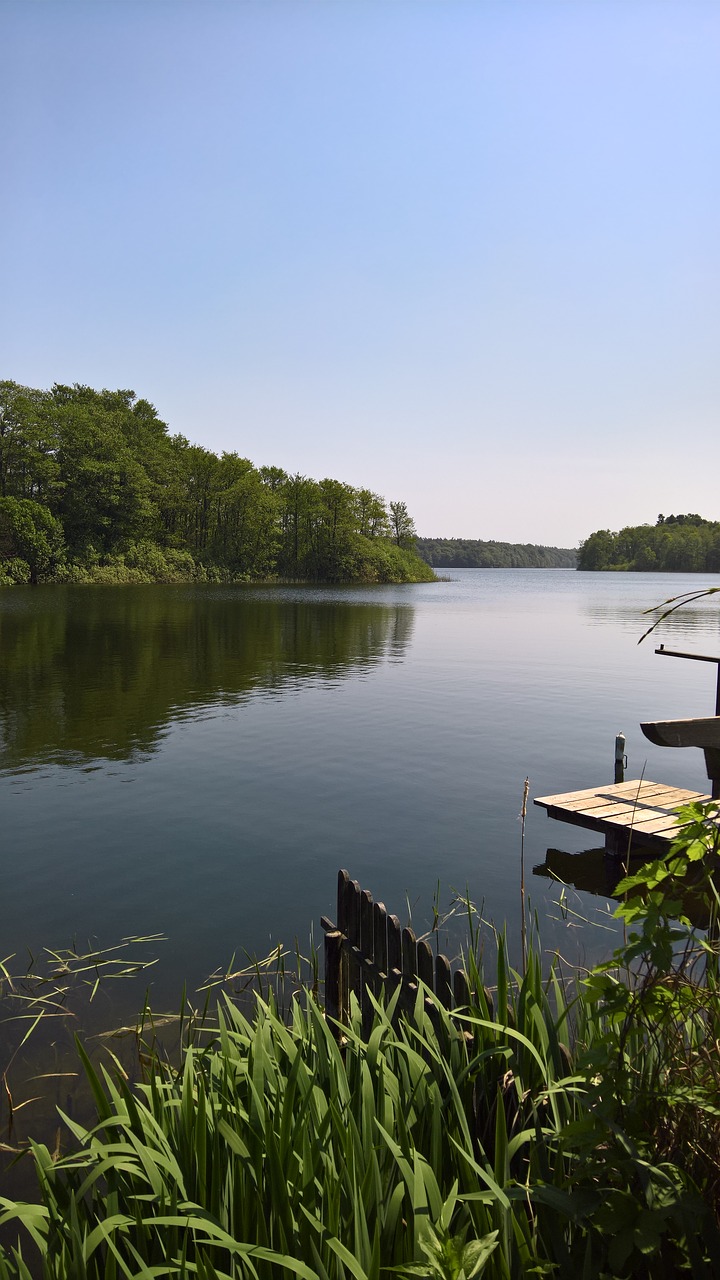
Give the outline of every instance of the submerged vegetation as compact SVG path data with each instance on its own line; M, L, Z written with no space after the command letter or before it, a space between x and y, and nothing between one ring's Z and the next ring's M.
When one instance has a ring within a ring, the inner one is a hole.
M517 544L469 539L418 538L416 542L418 553L427 563L436 568L577 568L577 552L573 550L529 544Z
M625 528L617 532L602 530L594 532L580 545L577 567L581 570L651 571L674 572L720 572L720 522L708 520L695 514L665 516L660 514L654 526L646 525Z
M216 454L170 432L151 404L128 390L98 391L79 385L40 390L0 381L0 585L29 582L169 582L273 579L371 583L431 580L435 576L415 552L415 528L405 505L330 478L317 481L273 467L258 467L236 453Z
M66 1117L73 1145L66 1156L38 1142L31 1147L41 1194L34 1204L1 1201L0 1226L19 1235L0 1255L1 1280L31 1277L185 1276L379 1280L381 1273L444 1278L554 1276L569 1278L715 1276L720 1255L719 972L718 932L696 933L683 916L682 895L689 887L715 908L719 832L706 806L686 810L687 827L667 855L621 884L626 941L609 961L588 974L567 975L557 959L546 977L539 942L531 940L522 973L511 970L503 937L497 938L495 987L486 992L478 945L474 945L466 966L473 995L467 1009L450 1013L418 996L413 1012L401 1018L378 1002L368 1035L356 1006L339 1044L310 987L298 993L286 1020L266 998L248 1018L230 1001L220 1003L217 1025L187 1039L179 1066L150 1055L143 1084L133 1089L121 1070L98 1072L80 1048L94 1097L97 1121L86 1127Z

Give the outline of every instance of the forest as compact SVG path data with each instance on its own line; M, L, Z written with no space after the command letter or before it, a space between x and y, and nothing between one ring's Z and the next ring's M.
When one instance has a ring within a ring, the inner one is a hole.
M577 568L577 552L573 550L527 544L512 544L503 542L460 539L418 538L416 542L418 554L430 565L437 568Z
M624 528L618 532L599 530L590 535L580 546L578 556L578 568L582 570L690 572L720 572L720 522L708 520L696 514L674 515L665 516L660 513L654 526L644 525Z
M218 455L169 431L151 403L129 390L99 391L76 383L40 390L5 381L0 382L0 584L103 581L108 582L279 580L373 583L430 580L435 576L415 550L415 526L405 504L330 478L318 481L271 466L258 467L234 451Z

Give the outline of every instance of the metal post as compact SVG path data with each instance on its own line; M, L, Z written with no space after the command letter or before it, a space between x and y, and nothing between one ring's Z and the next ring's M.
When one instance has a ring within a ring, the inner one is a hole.
M662 643L655 651L656 655L677 657L685 659L715 663L717 667L717 677L716 694L715 715L720 717L720 657L668 650L667 651ZM720 777L712 777L712 783L711 794L713 799L720 799ZM706 763L708 762L706 753ZM708 778L710 774L708 769Z

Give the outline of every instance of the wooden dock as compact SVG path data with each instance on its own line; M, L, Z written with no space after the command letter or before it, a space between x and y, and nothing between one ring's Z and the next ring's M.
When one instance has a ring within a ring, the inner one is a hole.
M664 853L682 827L677 810L688 803L709 801L711 797L706 794L643 780L633 780L620 783L534 799L535 804L546 809L549 817L604 834L607 852L617 855L624 855L629 851L649 849Z

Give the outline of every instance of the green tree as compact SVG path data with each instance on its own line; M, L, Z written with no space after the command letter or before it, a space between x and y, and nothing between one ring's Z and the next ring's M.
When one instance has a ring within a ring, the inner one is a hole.
M218 484L219 459L204 447L192 445L182 437L175 437L176 458L179 468L179 524L187 544L193 553L205 552L212 533L213 508Z
M288 481L288 475L283 469L273 466L264 466L259 469L259 474L264 484L268 486L273 492L277 492Z
M55 384L48 402L48 410L56 443L57 479L50 507L63 524L68 545L74 554L83 557L92 549L104 556L122 548L123 543L148 536L156 525L157 513L152 502L150 481L142 464L135 458L122 430L120 407L102 401L113 393L99 393L78 384L72 387ZM121 397L130 397L133 393L116 393Z
M615 536L608 530L600 530L590 535L585 541L580 544L578 562L578 569L586 571L603 570L609 568L613 562Z
M326 477L319 485L321 508L315 527L313 554L313 576L327 581L342 581L351 576L351 567L355 535L355 491L348 485Z
M316 576L312 553L316 544L315 535L316 526L322 515L322 494L317 482L299 474L288 477L281 490L282 501L281 512L281 541L278 565L281 576L292 578L300 578Z
M402 500L389 503L390 519L390 525L393 539L399 547L410 549L414 548L416 533L414 522L408 511L407 505Z
M364 537L384 537L390 535L390 526L386 506L383 498L368 489L354 490L355 519L358 533Z
M35 585L55 568L62 556L64 545L62 526L45 507L28 499L5 497L0 499L0 561L20 559L28 565L30 583Z
M249 460L241 458L236 453L224 453L215 472L215 494L212 512L212 525L208 550L215 562L227 566L237 573L256 577L273 573L279 537L279 498L273 490L264 484L260 475Z
M639 571L648 570L679 572L693 572L712 571L720 562L717 553L720 525L694 514L659 516L655 525L627 526L618 533L602 530L593 533L580 547L578 568L588 570L618 569Z
M116 575L125 582L128 570L146 580L206 572L250 577L271 576L317 580L411 580L418 573L413 523L404 503L394 503L391 522L383 498L367 489L358 490L330 477L320 482L270 466L259 469L235 452L217 455L181 436L171 436L152 403L127 389L97 391L82 384L55 384L50 391L40 391L7 381L0 383L0 497L39 503L63 528L71 573ZM404 556L388 556L381 544L391 535ZM38 558L33 573L48 572ZM30 563L17 554L18 565Z
M43 502L51 502L57 476L56 440L48 414L48 394L8 381L0 382L0 497L11 496Z

